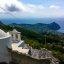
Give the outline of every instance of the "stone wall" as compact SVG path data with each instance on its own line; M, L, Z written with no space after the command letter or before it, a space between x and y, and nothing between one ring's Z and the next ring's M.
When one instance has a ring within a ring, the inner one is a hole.
M17 52L11 52L12 60L14 62L17 64L50 64L50 60L48 59L43 59L41 60L32 58L29 56L24 55L26 54L21 54Z

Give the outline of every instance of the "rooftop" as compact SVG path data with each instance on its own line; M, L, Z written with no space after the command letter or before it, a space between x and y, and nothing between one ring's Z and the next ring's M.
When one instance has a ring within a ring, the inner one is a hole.
M7 38L11 36L8 31L7 33L5 32L1 29L0 30L0 39L2 39Z
M24 54L28 54L29 50L29 49L24 48L24 46L23 42L25 41L21 41L18 43L12 43L12 49L13 51L17 51ZM22 44L23 46L19 46Z
M7 33L0 29L0 38L8 36L7 35Z

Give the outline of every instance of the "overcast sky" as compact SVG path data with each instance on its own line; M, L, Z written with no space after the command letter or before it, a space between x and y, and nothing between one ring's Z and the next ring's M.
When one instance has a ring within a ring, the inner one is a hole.
M9 13L13 14L15 16L19 18L43 18L43 17L64 17L64 0L0 0L0 18L9 18L9 17L12 17L13 18ZM3 9L5 9L3 10ZM6 10L4 11L4 10Z

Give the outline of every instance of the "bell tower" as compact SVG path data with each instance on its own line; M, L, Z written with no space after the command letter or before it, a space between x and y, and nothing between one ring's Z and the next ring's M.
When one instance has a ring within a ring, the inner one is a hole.
M12 41L13 43L17 43L21 41L21 32L19 32L15 29L14 28L12 32L11 30Z

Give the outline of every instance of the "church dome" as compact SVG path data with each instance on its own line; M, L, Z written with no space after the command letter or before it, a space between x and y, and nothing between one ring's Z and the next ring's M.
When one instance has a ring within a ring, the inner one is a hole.
M6 33L2 30L0 28L0 38L6 37L7 35L7 33Z

